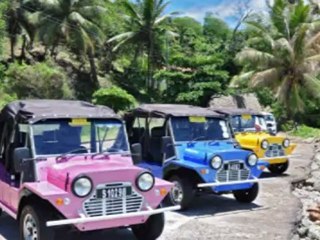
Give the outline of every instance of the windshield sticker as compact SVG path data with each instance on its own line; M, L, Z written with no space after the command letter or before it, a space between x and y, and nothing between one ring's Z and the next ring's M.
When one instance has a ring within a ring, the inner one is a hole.
M88 119L82 118L74 118L76 119L72 119L70 123L69 124L69 125L74 126L83 126L90 125L90 123L86 120Z
M242 114L242 119L245 120L251 120L252 118L252 116L248 114L244 114L243 116Z
M197 116L190 116L189 118L189 122L194 123L206 123L207 121L205 117Z
M230 138L229 132L225 121L219 121L219 125L220 124L223 136L223 138L227 139Z

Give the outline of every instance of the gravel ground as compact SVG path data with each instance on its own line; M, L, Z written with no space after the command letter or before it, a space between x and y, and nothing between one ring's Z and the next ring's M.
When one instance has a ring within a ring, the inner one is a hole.
M260 194L257 200L251 204L241 204L237 202L230 196L207 196L195 199L192 208L188 211L181 213L169 213L166 215L167 223L163 234L159 240L187 240L191 239L196 240L208 240L212 239L219 240L249 239L256 240L262 239L266 240L285 239L292 239L292 232L298 219L300 204L299 200L292 195L291 190L291 181L301 179L307 175L313 152L313 147L311 144L301 143L295 153L301 155L301 157L291 159L291 165L287 174L280 177L276 177L267 172L262 175L264 179L260 184ZM117 239L134 240L134 238L129 230L114 230L79 237L77 234L65 234L62 239L66 240L70 239L85 240L93 239L98 240ZM0 218L0 240L13 240L18 239L18 224L5 215Z

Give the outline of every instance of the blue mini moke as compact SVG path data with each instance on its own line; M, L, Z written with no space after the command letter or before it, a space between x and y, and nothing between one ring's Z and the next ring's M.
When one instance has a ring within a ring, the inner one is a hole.
M249 203L255 200L259 192L258 179L264 168L264 164L258 165L258 158L252 151L242 150L233 139L232 131L229 124L222 115L204 108L186 105L162 104L146 104L126 113L125 118L134 160L137 165L149 169L156 176L173 182L175 186L165 200L172 205L181 205L181 209L186 209L190 204L195 196L199 194L210 193L221 194L232 193L239 202Z

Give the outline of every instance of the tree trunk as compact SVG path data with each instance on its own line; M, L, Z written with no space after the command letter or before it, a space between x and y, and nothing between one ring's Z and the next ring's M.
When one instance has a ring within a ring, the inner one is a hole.
M25 60L26 54L25 56L25 51L27 39L25 35L23 35L22 37L23 41L22 39L21 53L20 56L20 60L21 62L24 58Z
M15 46L15 41L16 43L15 38L16 37L12 36L10 38L10 44L11 58L13 61L15 58L14 50Z
M153 49L154 45L152 36L152 32L150 30L149 37L149 41L148 58L148 77L147 82L148 80L147 89L150 90L154 87L153 76L152 64L153 56Z
M95 63L94 55L92 50L90 49L88 53L89 63L90 63L90 67L91 73L90 71L91 79L91 80L93 84L94 89L98 89L100 86L98 79L96 66Z

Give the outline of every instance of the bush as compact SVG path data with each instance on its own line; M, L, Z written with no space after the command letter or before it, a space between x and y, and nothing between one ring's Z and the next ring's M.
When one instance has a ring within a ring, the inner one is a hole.
M69 86L67 81L67 77L64 71L59 67L51 63L37 63L34 65L30 65L14 63L9 66L9 68L6 73L6 84L8 92L15 93L19 99L33 98L42 99L44 98L49 99L68 99L72 98L72 93Z
M119 111L126 110L132 107L136 104L136 99L126 91L118 87L114 86L113 86L109 88L103 88L96 91L93 95L93 103L107 106L111 108L115 111L117 112Z
M293 131L291 134L291 135L303 138L312 138L316 137L319 138L320 136L320 129L310 127L305 125L300 125L302 126L298 126L297 130Z

